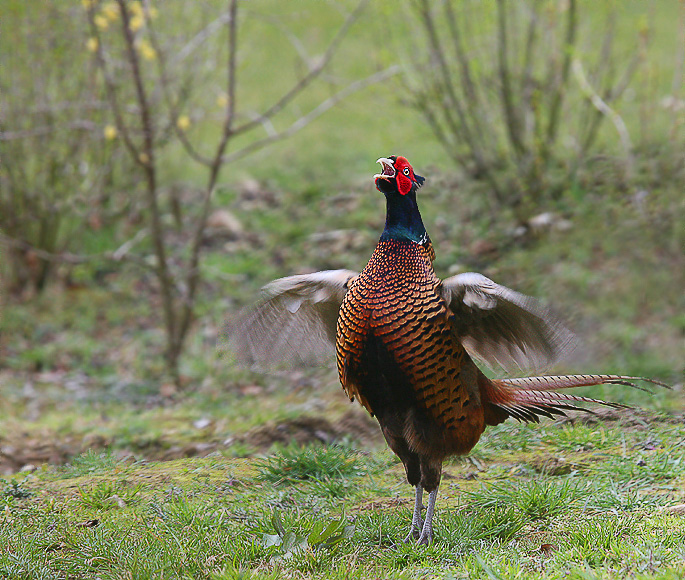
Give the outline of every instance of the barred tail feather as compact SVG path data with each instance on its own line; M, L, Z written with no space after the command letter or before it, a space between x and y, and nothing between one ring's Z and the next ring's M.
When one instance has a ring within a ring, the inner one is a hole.
M620 384L644 390L633 382L638 380L669 388L664 383L639 377L616 375L562 375L490 380L483 377L480 387L483 399L486 403L486 424L497 424L509 417L526 422L539 422L541 417L565 416L565 411L576 410L592 413L589 409L578 406L574 403L590 403L618 409L628 407L620 404L587 397L555 392L555 390L603 384Z
M614 375L603 375L573 375L545 376L501 379L497 382L513 387L519 387L528 391L546 391L604 384L614 384L632 387L639 390L650 391L638 385L633 381L641 381L665 388L670 388L669 385L652 379L632 376Z

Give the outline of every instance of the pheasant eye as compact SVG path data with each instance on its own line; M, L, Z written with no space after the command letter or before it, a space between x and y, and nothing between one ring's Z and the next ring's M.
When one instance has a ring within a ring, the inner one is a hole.
M404 168L403 173L405 174L403 175L409 176L410 172L409 168Z

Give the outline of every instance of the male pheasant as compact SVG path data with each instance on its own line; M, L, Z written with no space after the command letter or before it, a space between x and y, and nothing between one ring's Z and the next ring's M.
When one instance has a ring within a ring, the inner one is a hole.
M314 362L327 359L334 344L340 381L351 401L356 398L379 423L389 447L403 462L408 481L416 490L411 529L406 539L428 544L433 538L432 521L443 461L447 456L466 454L476 444L487 425L497 425L510 416L521 421L539 421L539 416L563 415L565 410L576 409L575 402L591 402L616 407L620 405L557 392L553 390L609 383L626 384L639 378L616 375L571 375L488 380L472 359L507 369L541 368L557 360L570 344L573 335L531 299L502 286L477 273L465 273L441 281L433 271L434 250L419 213L415 194L425 179L415 174L406 157L379 158L383 171L375 176L375 187L387 197L386 225L371 259L360 274L343 269L282 278L265 287L266 299L241 320L232 342L240 360L247 362ZM424 490L430 493L425 520L422 516Z

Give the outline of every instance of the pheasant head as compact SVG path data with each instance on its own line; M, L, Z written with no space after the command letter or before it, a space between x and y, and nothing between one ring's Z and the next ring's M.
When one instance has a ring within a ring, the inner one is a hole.
M387 196L398 194L404 196L414 192L424 183L425 179L415 174L412 167L406 158L401 156L391 156L387 158L380 158L376 161L382 165L382 172L374 176L377 189Z
M405 239L417 242L422 242L428 237L421 218L416 199L416 191L425 182L424 178L416 174L406 158L401 156L391 156L387 158L381 158L376 161L382 165L382 172L374 176L376 188L384 194L387 202L386 225L381 239Z

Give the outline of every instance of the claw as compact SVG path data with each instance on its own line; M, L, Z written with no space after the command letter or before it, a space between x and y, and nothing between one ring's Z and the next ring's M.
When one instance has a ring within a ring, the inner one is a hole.
M423 525L424 524L423 519L420 518L416 524L412 523L410 530L408 534L402 541L403 543L407 544L415 542L419 539Z
M421 533L417 540L417 544L422 545L430 545L433 541L433 532L432 527L422 529Z

